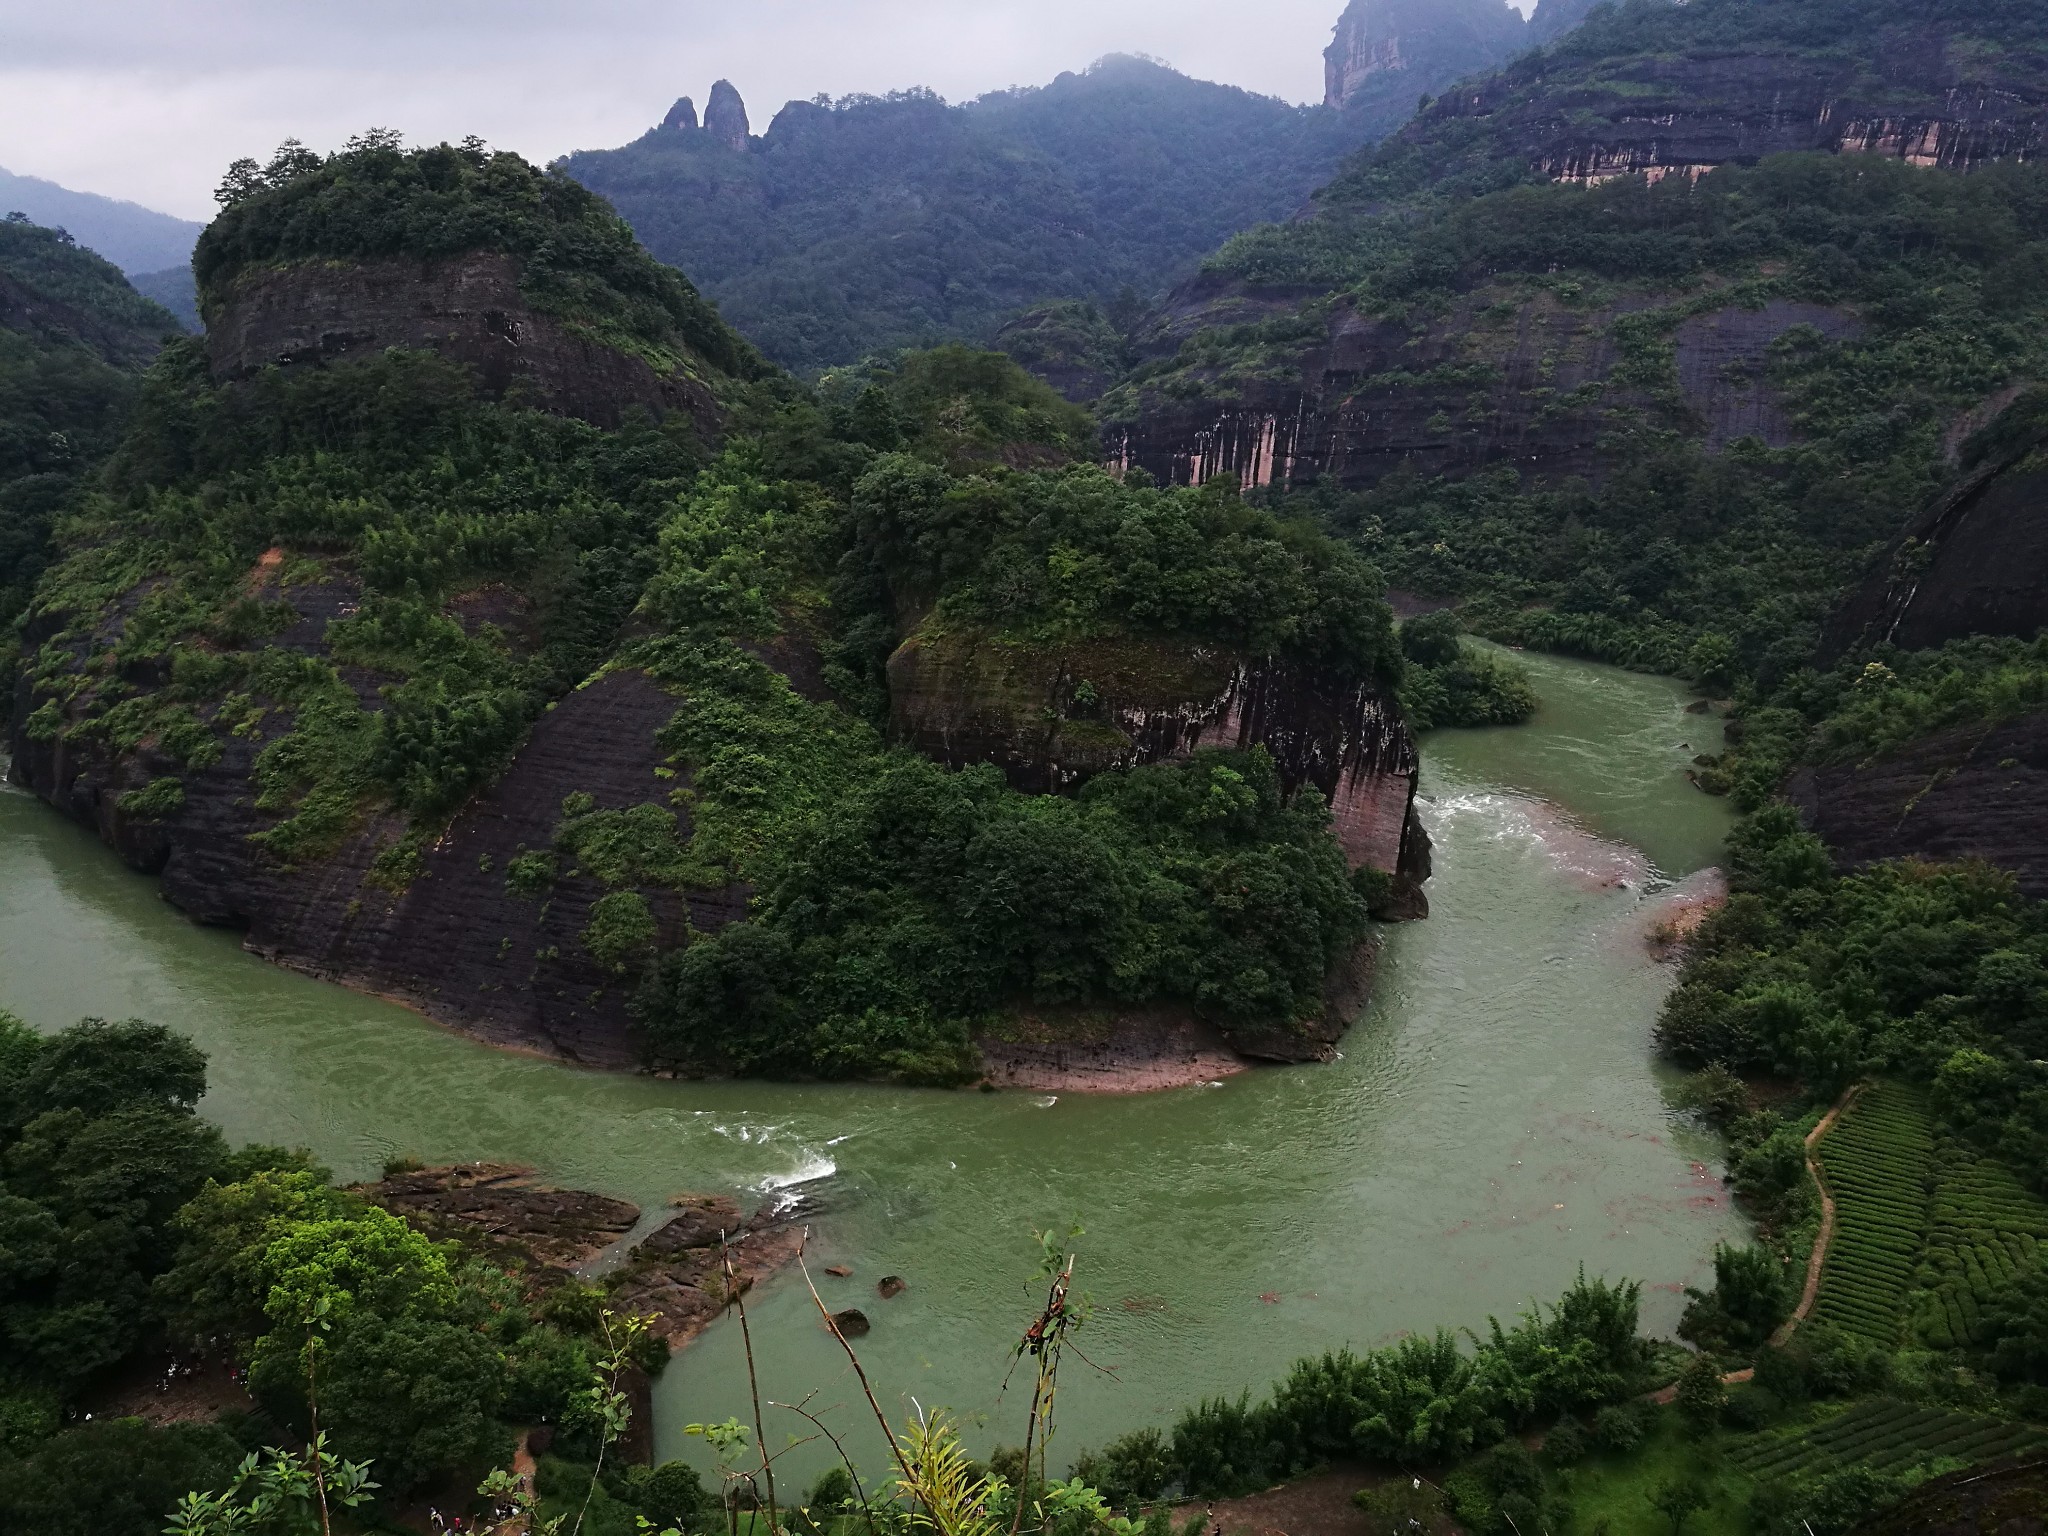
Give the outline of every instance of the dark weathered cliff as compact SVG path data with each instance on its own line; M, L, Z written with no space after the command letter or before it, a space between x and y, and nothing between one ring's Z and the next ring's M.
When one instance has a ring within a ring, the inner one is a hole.
M2048 419L2048 397L2037 393L2015 404L1985 433L1969 468L1893 545L1831 623L1825 649L1830 658L1884 642L1909 650L1935 647L1972 634L2030 637L2048 624Z
M1870 52L1724 47L1599 60L1598 67L1575 69L1569 53L1553 61L1529 63L1446 92L1408 133L1418 140L1450 140L1475 128L1549 179L1584 182L1628 174L1696 176L1709 169L1789 151L1868 153L1953 169L2037 154L2048 128L2048 79L2024 57L1986 55L1954 34L1932 29L1867 38Z
M1037 646L971 631L934 629L914 634L897 650L889 665L892 728L897 737L943 763L995 763L1017 787L1036 792L1070 790L1100 772L1180 759L1205 746L1264 747L1272 756L1287 794L1312 785L1330 804L1334 830L1352 868L1368 866L1393 877L1393 892L1379 915L1420 918L1428 912L1422 887L1430 872L1429 839L1413 809L1419 755L1395 701L1371 685L1331 676L1301 664L1168 639L1108 639L1065 646Z
M1886 758L1799 770L1786 787L1787 796L1801 809L1809 826L1827 842L1844 870L1888 859L1916 858L1934 861L1981 859L2014 873L2024 894L2048 898L2048 714L2036 713L2009 721L1960 727L1929 736Z
M198 922L241 929L248 948L288 967L410 1003L433 1017L490 1041L609 1067L638 1067L643 1057L626 1004L628 984L593 958L582 936L604 886L567 873L543 896L522 896L507 884L507 870L515 856L552 849L566 796L589 793L599 810L667 803L676 782L656 776L667 759L655 736L676 711L677 699L641 674L618 671L568 695L543 715L504 775L465 809L423 854L417 875L396 891L374 875L376 860L406 831L403 819L388 812L367 818L330 857L293 866L279 861L253 839L280 819L254 806L255 758L289 726L274 714L256 731L232 738L219 763L185 768L148 743L129 753L36 738L24 724L38 698L30 678L18 682L13 714L13 780L99 833L132 868L160 876L165 897ZM664 943L678 943L692 926L716 928L744 913L744 890L695 893L643 888ZM295 588L287 595L300 620L267 643L311 656L327 655L327 623L353 608L357 592L344 583ZM121 797L163 776L182 781L182 805L153 818L123 809ZM375 677L344 671L368 706L376 704ZM62 641L82 657L107 634ZM54 626L46 615L28 639L39 644Z
M1520 13L1501 0L1353 0L1337 24L1333 42L1325 53L1326 105L1366 112L1394 102L1406 109L1419 95L1450 81L1500 64L1528 42L1528 28Z
M517 389L528 404L613 427L635 406L658 415L683 410L710 428L718 418L716 401L704 382L678 369L665 371L537 308L521 293L517 260L501 252L480 250L438 260L398 258L359 262L310 261L241 271L213 300L205 341L216 378L239 380L271 366L291 372L376 355L391 347L426 348L472 369L485 393L500 398Z
M1522 298L1500 313L1505 290L1484 287L1461 296L1426 320L1376 318L1340 302L1322 339L1301 354L1299 380L1254 380L1221 399L1151 400L1135 420L1105 428L1105 451L1119 466L1142 468L1166 484L1199 484L1225 477L1249 486L1285 485L1312 478L1365 488L1398 469L1425 475L1467 473L1498 462L1536 477L1600 476L1607 464L1601 445L1620 412L1642 412L1655 406L1639 387L1613 378L1622 357L1611 329L1619 314L1654 306L1655 295L1634 296L1626 305L1568 305L1549 293ZM1772 344L1795 327L1810 326L1831 339L1854 336L1861 324L1844 310L1776 298L1753 308L1735 304L1690 318L1675 328L1671 343L1688 427L1715 449L1746 435L1776 447L1792 440L1789 416L1764 367ZM1282 311L1297 301L1292 290L1277 298L1212 278L1184 295L1184 318L1165 333L1198 329L1221 308L1238 324L1257 317L1262 302Z

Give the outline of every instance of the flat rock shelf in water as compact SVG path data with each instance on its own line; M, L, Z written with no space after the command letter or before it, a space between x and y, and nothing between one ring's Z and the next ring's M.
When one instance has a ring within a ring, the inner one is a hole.
M1029 1391L997 1392L1019 1335L1042 1300L1033 1232L1083 1226L1077 1284L1096 1305L1081 1346L1115 1378L1068 1361L1056 1457L1172 1414L1204 1394L1262 1388L1300 1354L1441 1325L1472 1326L1560 1292L1579 1269L1643 1280L1648 1324L1668 1330L1719 1240L1740 1232L1706 1143L1673 1125L1649 1033L1673 974L1646 942L1661 913L1693 892L1727 828L1726 808L1689 787L1683 767L1719 738L1674 682L1531 656L1546 709L1530 727L1438 735L1426 741L1422 813L1437 846L1431 920L1384 931L1375 1001L1331 1065L1262 1069L1218 1084L1134 1099L756 1083L690 1084L608 1075L490 1050L393 1006L278 970L239 950L235 936L188 925L87 833L21 793L0 794L0 1005L52 1030L84 1015L153 1017L191 1034L213 1059L205 1111L236 1139L306 1145L348 1178L374 1177L386 1160L520 1162L552 1185L600 1192L654 1213L685 1189L727 1196L741 1209L807 1203L810 1269L828 1310L861 1307L873 1326L858 1348L886 1408L946 1404L968 1418L978 1450L1020 1441ZM766 1399L855 1404L860 1391L799 1274L789 1269L757 1287L748 1304ZM701 1454L681 1426L750 1414L738 1330L729 1315L681 1354L655 1388L660 1455ZM905 1280L904 1294L877 1304L878 1276Z

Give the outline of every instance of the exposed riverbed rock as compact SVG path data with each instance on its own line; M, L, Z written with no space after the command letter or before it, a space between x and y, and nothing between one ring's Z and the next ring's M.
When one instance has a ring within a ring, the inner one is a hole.
M484 1235L490 1245L512 1248L541 1270L575 1271L627 1235L640 1217L637 1205L588 1192L564 1190L534 1182L534 1169L518 1165L480 1162L395 1172L364 1191L373 1202L427 1229Z
M693 1337L725 1310L798 1256L804 1245L804 1229L789 1218L793 1213L771 1206L707 1241L678 1245L676 1235L702 1235L690 1211L681 1219L692 1223L679 1229L674 1221L635 1248L625 1264L610 1280L611 1306L653 1318L652 1329L675 1347ZM687 1197L679 1204L696 1206L697 1197ZM739 1217L738 1208L727 1203L732 1217Z
M508 1164L476 1163L402 1171L362 1188L363 1195L437 1238L459 1237L532 1274L544 1289L587 1272L634 1229L641 1216L638 1206L600 1195L536 1183L531 1169ZM650 1330L677 1347L697 1334L738 1298L791 1261L801 1249L803 1232L773 1208L746 1219L735 1202L723 1197L683 1196L672 1203L679 1214L639 1244L604 1279L610 1308L650 1318Z
M248 270L234 277L223 296L210 301L206 344L211 370L219 381L241 380L271 366L290 372L375 356L392 347L427 348L472 370L483 391L496 399L516 391L529 405L615 427L634 406L656 414L684 411L709 429L718 421L718 406L705 384L680 371L664 374L640 357L628 355L535 308L520 290L518 262L502 252L474 251L438 260L395 258L349 262L310 261Z

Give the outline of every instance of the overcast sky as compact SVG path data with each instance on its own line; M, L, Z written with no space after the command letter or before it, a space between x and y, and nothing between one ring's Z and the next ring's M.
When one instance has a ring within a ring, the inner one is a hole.
M416 142L476 135L541 161L574 149L620 145L659 120L676 96L690 94L702 109L712 80L729 76L743 93L758 133L786 100L927 85L956 102L995 88L1045 83L1108 52L1147 52L1190 74L1301 102L1322 97L1321 56L1345 0L597 0L0 0L0 167L204 220L214 212L210 194L231 159L264 156L287 135L325 151L364 126L392 126Z

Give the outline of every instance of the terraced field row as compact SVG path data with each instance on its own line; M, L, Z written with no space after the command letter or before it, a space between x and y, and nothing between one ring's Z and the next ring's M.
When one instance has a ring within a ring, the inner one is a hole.
M1935 1348L1961 1347L1976 1339L1981 1307L2012 1276L2048 1260L2048 1205L2024 1188L2005 1167L1965 1146L1945 1139L1937 1150L1935 1190L1921 1280L1926 1289L1916 1302L1914 1324L1923 1341Z
M2036 1426L1885 1399L1873 1399L1859 1404L1819 1425L1770 1432L1735 1443L1730 1457L1743 1471L1761 1482L1828 1473L1855 1465L1898 1471L1947 1458L1971 1464L2048 1444L2048 1431Z
M1888 1082L1867 1089L1820 1142L1815 1153L1836 1206L1835 1226L1816 1299L1815 1319L1890 1346L1898 1341L1929 1219L1928 1181L1933 1141L1924 1104L1915 1092Z

